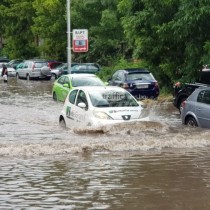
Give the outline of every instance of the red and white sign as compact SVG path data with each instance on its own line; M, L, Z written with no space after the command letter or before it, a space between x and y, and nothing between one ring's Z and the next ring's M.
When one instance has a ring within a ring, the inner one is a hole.
M87 52L88 50L88 30L86 29L74 29L73 32L73 51L76 52Z

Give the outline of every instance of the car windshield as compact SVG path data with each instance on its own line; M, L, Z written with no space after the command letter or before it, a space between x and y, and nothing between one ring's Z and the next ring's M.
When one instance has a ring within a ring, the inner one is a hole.
M96 70L97 72L98 68L98 67L94 65L89 65L91 66L86 65L82 65L76 64L78 65L74 65L71 69L74 71L85 71Z
M110 89L104 90L93 90L89 91L89 94L91 102L94 107L134 107L139 106L138 102L126 91L116 90L108 90Z
M136 73L129 73L127 76L127 80L154 80L154 78L151 73L147 72L149 73L141 72L143 73L139 72L134 72Z
M65 63L63 63L59 65L55 68L60 70L62 70L60 69L67 68L67 64Z
M85 78L79 77L78 78L76 77L74 78L72 78L71 83L72 81L72 85L73 87L84 86L104 86L104 84L99 78L95 77L83 77Z

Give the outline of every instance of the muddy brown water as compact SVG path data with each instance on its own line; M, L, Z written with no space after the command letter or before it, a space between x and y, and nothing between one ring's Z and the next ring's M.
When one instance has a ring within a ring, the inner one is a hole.
M149 104L144 113L150 117L150 122L127 123L119 125L105 126L98 130L74 127L68 130L62 130L58 125L58 119L63 103L53 102L51 93L53 81L36 81L16 80L16 78L9 78L9 84L5 84L0 79L0 205L0 209L92 209L98 209L171 210L210 210L210 131L198 128L189 128L181 125L179 113L172 105L170 101Z

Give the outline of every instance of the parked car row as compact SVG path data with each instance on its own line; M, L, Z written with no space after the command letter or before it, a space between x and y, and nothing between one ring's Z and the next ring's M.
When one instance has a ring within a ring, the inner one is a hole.
M67 63L65 63L53 60L37 59L24 60L20 59L15 59L10 61L9 59L5 58L0 58L0 71L2 67L1 65L5 63L7 67L10 72L12 71L13 72L8 75L11 76L17 76L17 78L32 79L49 79L52 77L56 79L62 75L69 74L69 72L74 73L86 73L95 74L99 72L101 68L98 64L94 63L72 63L71 65L71 69L68 69ZM47 67L48 69L50 71L47 71Z

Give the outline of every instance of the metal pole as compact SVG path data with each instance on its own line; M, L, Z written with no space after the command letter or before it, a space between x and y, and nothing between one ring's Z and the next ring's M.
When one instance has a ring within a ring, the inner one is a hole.
M67 60L68 72L70 75L71 71L71 33L70 18L70 1L72 0L67 0L67 43L68 41L67 50Z

